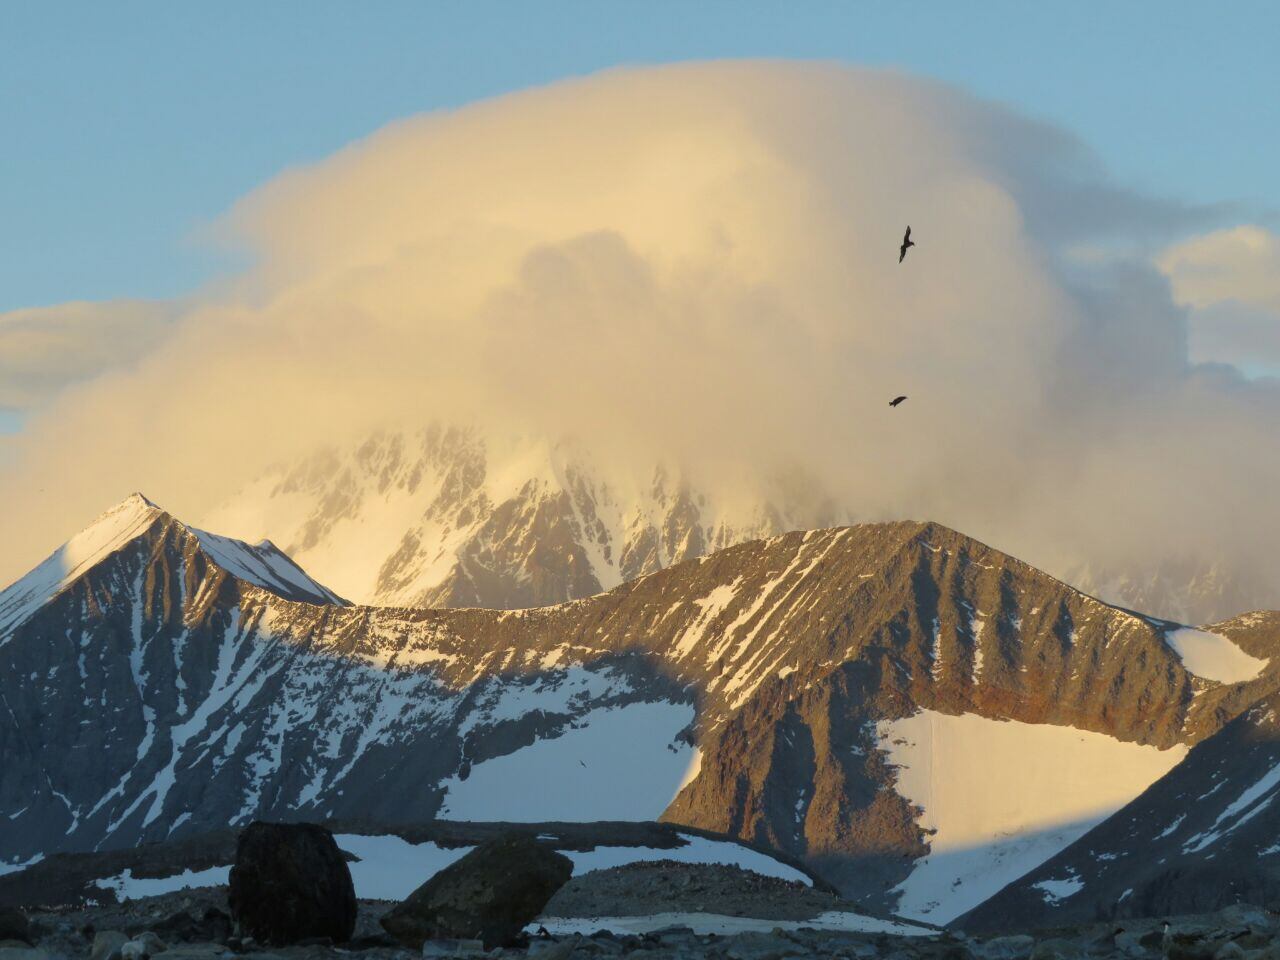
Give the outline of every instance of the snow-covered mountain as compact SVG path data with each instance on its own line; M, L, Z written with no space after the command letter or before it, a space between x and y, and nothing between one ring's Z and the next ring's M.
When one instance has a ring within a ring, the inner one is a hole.
M109 556L143 536L166 515L141 494L134 494L98 517L92 524L68 541L30 573L0 593L0 643L10 631L70 587ZM308 602L342 604L346 601L310 577L267 539L254 545L191 528L188 546L227 574L275 592L283 598Z
M757 841L799 857L870 908L944 922L1049 857L1127 802L1277 685L1276 634L1255 637L1242 655L1233 642L1107 606L1008 556L936 524L906 522L793 533L742 544L641 577L589 599L529 610L375 608L315 602L326 589L291 567L263 577L243 551L267 563L264 553L194 531L140 498L130 498L2 596L7 625L0 633L0 751L0 860L13 864L61 850L118 848L267 817L370 817L393 824L431 819L545 821L665 819Z
M608 465L576 445L531 439L482 436L473 430L434 427L420 432L377 434L354 449L330 449L258 479L204 519L205 526L252 538L269 537L309 570L355 601L377 605L524 608L583 598L669 566L747 540L848 522L850 518L798 476L775 478L764 484L743 483L739 489L697 490L671 469L658 466L638 474Z

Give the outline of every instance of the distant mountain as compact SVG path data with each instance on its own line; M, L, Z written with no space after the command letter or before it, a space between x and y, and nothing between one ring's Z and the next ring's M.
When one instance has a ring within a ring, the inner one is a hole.
M1002 553L936 524L902 522L789 534L742 544L633 580L593 598L527 611L384 609L310 601L330 592L272 553L194 531L141 498L129 499L0 597L6 620L0 635L0 751L0 860L13 864L61 850L116 849L269 817L368 817L391 823L431 819L565 821L666 819L753 840L802 858L866 906L939 922L952 918L1059 851L1177 764L1188 746L1213 735L1276 686L1271 634L1252 640L1246 654L1229 642L1107 606Z
M1130 609L1158 613L1161 617L1183 623L1212 623L1222 621L1276 600L1280 593L1276 585L1224 561L1200 556L1194 558L1158 559L1146 567L1123 570L1114 567L1106 568L1093 564L1083 564L1067 571L1065 579L1081 590L1106 601Z
M778 478L731 492L697 490L672 470L658 465L640 475L615 469L576 446L530 439L483 437L473 430L433 428L419 432L379 434L354 448L329 450L260 478L206 518L205 525L254 537L269 536L301 564L357 602L384 605L517 609L585 598L676 563L737 543L794 530L828 527L851 519L800 477Z

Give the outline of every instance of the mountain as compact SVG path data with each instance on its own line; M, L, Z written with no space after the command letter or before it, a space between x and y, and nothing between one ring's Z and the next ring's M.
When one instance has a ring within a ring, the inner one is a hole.
M696 489L673 470L658 466L640 475L611 468L579 447L536 440L482 436L473 430L434 427L419 432L378 434L353 449L330 449L258 479L204 519L207 527L276 540L286 552L344 594L363 603L398 606L526 608L588 597L668 566L737 543L799 529L826 527L850 519L802 478L793 476L714 495Z
M8 619L0 640L0 751L0 859L14 865L61 850L118 849L264 818L371 818L390 824L431 820L575 821L664 819L748 839L799 857L867 908L941 922L967 911L1119 809L1276 686L1272 632L1241 653L1231 641L1110 607L990 547L933 523L902 522L794 533L740 544L633 580L588 599L528 610L374 608L300 599L299 586L231 570L196 532L138 497L117 508L2 596Z
M1264 696L1214 735L1197 744L1180 765L1105 822L957 922L966 929L990 929L1022 924L1044 927L1089 920L1211 911L1238 902L1268 904L1280 899L1280 753L1280 682L1269 680ZM1248 654L1271 656L1280 626L1280 613L1253 613L1213 626L1214 635L1226 637Z
M99 517L22 579L0 592L0 639L114 553L146 534L154 524L166 518L161 510L140 494L134 494ZM275 592L281 598L307 602L345 604L345 600L306 575L288 556L266 540L255 546L191 528L191 541L186 544L203 562L212 562L226 573Z
M1162 617L1184 623L1211 623L1225 620L1277 598L1275 586L1253 571L1227 563L1225 559L1197 556L1176 558L1161 557L1141 569L1123 569L1083 563L1067 571L1064 578L1080 590L1125 608L1158 613Z
M477 430L435 426L420 431L379 433L352 447L336 446L266 473L202 519L204 526L251 539L269 537L320 579L362 604L520 609L584 598L663 568L740 542L858 521L858 503L839 504L802 474L696 481L661 463L638 473L619 468L607 454L572 444L480 434ZM1161 559L1136 569L1083 564L1066 569L1064 579L1083 591L1113 604L1185 623L1215 622L1274 598L1273 587L1218 559Z

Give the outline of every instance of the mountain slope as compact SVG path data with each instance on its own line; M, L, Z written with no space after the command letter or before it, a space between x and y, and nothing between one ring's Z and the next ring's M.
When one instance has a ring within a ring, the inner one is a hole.
M1268 904L1280 897L1280 762L1280 684L1274 676L1266 681L1267 694L1215 735L1194 746L1184 762L1095 829L958 921L965 929L989 929L1015 925L1048 926L1098 919L1209 911L1237 902ZM1254 654L1274 653L1280 626L1280 612L1249 614L1210 628Z
M0 750L13 759L0 773L0 859L13 862L60 850L113 849L265 817L374 817L394 824L432 818L526 820L667 819L751 839L806 859L848 894L881 911L911 898L913 876L941 890L973 873L974 860L951 863L947 830L937 834L909 781L929 755L897 750L895 723L929 712L1055 730L1090 731L1127 766L1139 755L1149 779L1178 762L1186 745L1213 735L1276 681L1270 658L1256 678L1230 685L1194 676L1165 639L1176 627L1107 606L998 551L935 524L904 522L798 533L744 543L630 582L590 599L530 610L369 608L298 602L231 574L212 560L193 531L157 510L136 534L0 635ZM1141 777L1109 795L1081 800L1062 787L1101 755L1087 750L1078 762L1043 767L1033 791L1049 808L1014 826L1043 834L1034 857L1051 857L1074 837L1063 825L1101 820L1145 785ZM980 836L982 872L1005 883L1033 863L1005 858L990 830ZM938 921L955 915L961 900L918 900L915 915Z

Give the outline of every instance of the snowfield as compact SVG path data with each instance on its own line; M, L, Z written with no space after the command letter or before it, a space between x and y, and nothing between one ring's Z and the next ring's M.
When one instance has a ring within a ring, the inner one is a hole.
M413 844L395 835L335 834L339 848L361 859L348 864L357 896L362 899L401 900L426 881L470 852L473 846L442 847L432 842ZM685 845L671 849L619 846L600 846L588 851L562 850L573 862L575 875L641 861L671 860L686 863L733 865L766 876L813 885L808 875L763 853L732 842L681 833ZM158 878L133 877L130 869L118 875L95 881L98 888L113 890L120 900L148 897L193 888L227 884L230 864Z
M1179 657L1188 671L1204 679L1227 684L1248 681L1257 677L1267 665L1269 661L1252 657L1226 637L1192 628L1181 628L1167 635L1166 641Z
M923 709L911 717L877 724L882 747L898 770L896 789L909 802L923 809L917 822L929 832L930 851L896 890L902 894L896 912L903 917L944 924L973 908L1011 882L1059 852L1164 775L1186 756L1186 746L1160 750L1069 727L993 720L969 714L954 716Z
M439 815L443 820L541 822L547 821L656 820L687 781L691 769L697 770L698 757L696 749L675 737L695 719L693 705L656 702L593 710L557 737L537 740L521 750L476 764L465 779L455 776L441 783L448 791Z

